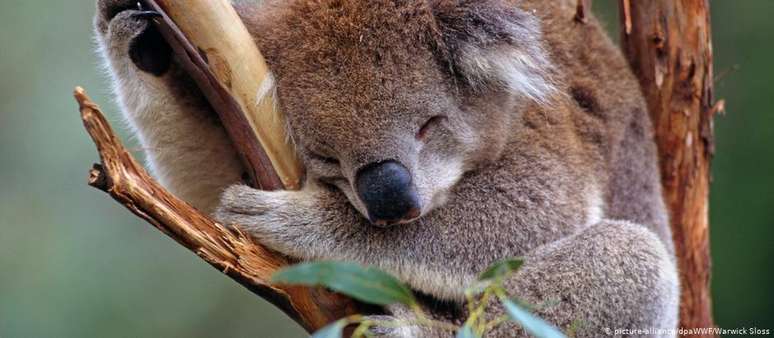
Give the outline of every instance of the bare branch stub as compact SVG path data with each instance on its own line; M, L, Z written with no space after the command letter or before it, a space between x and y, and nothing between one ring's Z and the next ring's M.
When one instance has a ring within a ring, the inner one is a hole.
M576 9L576 13L574 18L576 22L582 23L586 23L589 15L590 10L591 12L592 0L577 0Z
M621 20L623 21L624 31L625 34L630 34L632 30L631 7L630 0L621 0L620 4Z

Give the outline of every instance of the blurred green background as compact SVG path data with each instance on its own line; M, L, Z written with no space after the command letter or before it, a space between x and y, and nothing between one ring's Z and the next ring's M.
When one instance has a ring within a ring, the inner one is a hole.
M106 110L115 126L122 125L95 55L91 33L92 0L3 0L0 4L0 337L225 337L301 337L304 333L283 315L135 217L101 193L85 185L87 170L97 159L96 152L81 125L70 93L75 85L83 85ZM716 73L717 97L727 99L728 114L717 119L717 155L714 162L711 207L714 307L718 325L729 328L741 326L774 327L774 273L771 260L774 256L774 135L774 58L774 1L768 0L712 1ZM615 30L614 2L597 0L595 9ZM135 144L123 133L128 143Z

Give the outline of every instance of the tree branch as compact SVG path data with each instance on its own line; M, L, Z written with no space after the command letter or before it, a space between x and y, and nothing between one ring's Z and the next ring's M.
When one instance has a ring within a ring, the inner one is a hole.
M310 332L314 331L333 321L359 311L348 298L317 288L269 285L269 281L273 273L289 263L287 259L256 244L244 233L228 230L161 187L131 155L120 142L97 105L91 101L82 88L77 88L74 95L78 103L84 126L97 147L102 164L95 164L89 175L89 184L107 193L137 216L147 221L219 270L255 293L277 306Z
M170 45L181 63L197 84L217 113L250 175L253 186L264 190L299 189L303 170L294 149L287 141L284 116L274 103L272 95L264 95L260 101L256 94L270 81L268 67L238 15L228 0L193 0L182 2L175 0L146 0L145 5L162 14L162 18L154 21L165 39Z
M241 157L255 187L266 190L295 189L300 188L303 169L292 146L288 143L283 114L277 108L272 95L256 95L261 91L266 91L270 73L264 59L255 45L251 36L228 0L191 0L183 3L175 0L145 0L144 5L162 14L155 24L175 52L177 58L195 81L219 116L224 127ZM282 290L261 288L259 294L275 303L308 330L313 331L331 322L364 307L348 298L322 290L311 291L302 288L294 289L292 293L282 294ZM287 263L287 259L281 258L275 253L260 249L257 255L269 261L271 272ZM267 275L262 275L265 284Z
M196 82L220 118L252 180L252 186L267 190L299 188L303 171L292 146L288 144L283 115L277 109L270 94L259 102L256 95L268 77L269 71L258 49L228 0L191 0L184 3L170 0L146 0L143 4L163 14L156 24L175 52L178 59ZM123 147L97 106L78 88L75 93L85 127L97 146L102 162L90 171L89 184L108 193L127 208L253 292L273 303L311 333L347 315L365 311L361 305L344 296L319 288L269 285L271 274L289 264L290 260L255 243L244 233L227 229L162 188Z
M714 150L713 119L716 112L723 108L723 103L713 104L712 54L709 4L707 0L658 0L640 1L620 0L623 48L643 90L654 125L659 154L665 201L670 211L670 217L681 282L680 328L713 327L711 310L708 205L710 174L710 163Z

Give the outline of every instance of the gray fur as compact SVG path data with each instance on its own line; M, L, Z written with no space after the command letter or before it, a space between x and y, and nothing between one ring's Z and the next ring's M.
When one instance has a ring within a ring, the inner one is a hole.
M265 88L260 95L275 95L288 118L289 128L308 169L307 182L301 191L261 192L237 183L242 171L231 146L199 93L175 63L160 77L140 71L127 55L130 43L147 25L132 16L132 1L100 0L95 24L102 54L108 63L122 109L149 155L150 165L168 187L205 211L215 210L217 196L225 189L214 216L226 224L239 224L264 245L296 258L348 260L383 268L430 297L426 305L433 316L458 323L464 318L462 290L490 263L508 257L525 256L527 265L507 283L514 296L536 304L557 300L557 305L539 310L539 314L562 329L580 321L579 337L603 336L605 328L676 328L678 289L672 242L661 192L656 154L644 101L624 59L592 18L585 26L574 22L574 2L529 0L433 1L271 1L259 9L246 4L237 7L273 71L274 88ZM423 206L419 220L382 229L368 224L363 205L352 189L355 173L366 164L389 159L401 161L409 170ZM433 116L444 116L423 139L416 136L418 128ZM412 328L390 335L443 336L449 334ZM500 328L495 337L524 336L521 330L511 325ZM403 319L411 313L392 308L391 315ZM492 308L491 316L503 310Z

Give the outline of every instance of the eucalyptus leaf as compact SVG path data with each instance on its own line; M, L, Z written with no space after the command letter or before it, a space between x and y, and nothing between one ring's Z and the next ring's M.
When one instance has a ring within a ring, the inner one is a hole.
M531 335L538 338L565 338L566 336L554 326L537 317L521 306L508 299L501 299L510 319L519 324Z
M508 275L516 271L523 265L524 261L518 258L511 258L513 259L508 259L497 262L491 265L479 276L479 280L483 281L497 279Z
M387 305L398 303L409 305L415 305L416 301L410 289L394 277L378 269L351 263L327 261L298 264L281 270L275 273L272 278L272 283L285 284L297 284L311 286L324 286L363 302L378 305Z
M456 335L456 338L480 338L476 334L473 329L469 324L465 324L464 326L460 328Z
M348 322L346 320L342 319L328 325L319 330L312 335L311 338L341 338L343 333L343 329L347 326Z

